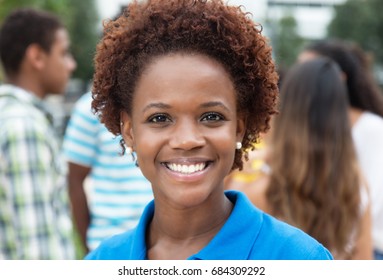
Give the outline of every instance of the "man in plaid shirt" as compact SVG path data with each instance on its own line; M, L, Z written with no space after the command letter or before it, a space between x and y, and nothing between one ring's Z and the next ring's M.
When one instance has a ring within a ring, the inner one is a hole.
M0 57L6 78L5 84L0 86L0 259L74 259L75 255L70 214L63 165L60 160L58 143L51 124L51 118L42 100L48 93L62 93L76 64L69 52L69 38L65 28L56 16L46 12L30 9L19 9L10 14L5 20L0 28Z

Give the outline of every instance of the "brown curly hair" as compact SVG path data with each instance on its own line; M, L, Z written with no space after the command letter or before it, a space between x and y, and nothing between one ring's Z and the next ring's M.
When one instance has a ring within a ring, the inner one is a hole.
M135 1L128 5L123 14L117 19L104 22L104 36L98 45L95 60L95 68L92 107L109 130L116 135L120 135L120 112L125 111L130 115L133 95L137 81L142 73L154 58L171 53L197 53L209 56L222 64L231 76L237 92L237 111L245 115L247 127L242 149L236 152L233 168L242 168L243 152L247 160L246 150L253 148L251 144L258 141L259 133L269 130L270 116L276 113L275 109L278 93L278 75L271 55L272 51L266 38L261 34L262 28L253 22L249 15L239 7L225 5L221 0L150 0L146 1Z

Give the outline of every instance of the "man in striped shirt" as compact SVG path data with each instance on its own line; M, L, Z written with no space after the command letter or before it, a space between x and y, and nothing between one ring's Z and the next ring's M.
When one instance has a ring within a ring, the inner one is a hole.
M46 12L30 9L19 9L11 13L5 20L0 29L0 56L6 79L5 84L0 86L0 259L75 259L75 253L71 221L65 180L64 165L60 160L58 142L51 123L52 118L42 99L49 93L63 93L71 73L75 69L76 64L69 52L69 38L66 30L57 17Z
M90 93L86 93L76 103L66 130L63 145L64 153L69 164L69 186L73 212L78 231L86 249L91 250L95 249L102 240L106 238L136 226L145 206L153 197L150 184L142 174L140 169L136 166L130 154L121 155L121 148L119 144L121 136L117 137L110 133L91 110L91 104L92 98Z

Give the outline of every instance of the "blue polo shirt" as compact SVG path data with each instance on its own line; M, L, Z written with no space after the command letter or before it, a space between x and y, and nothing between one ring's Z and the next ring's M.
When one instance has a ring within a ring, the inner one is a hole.
M217 234L202 250L188 258L191 260L307 260L331 260L332 256L329 251L314 239L302 231L283 222L278 220L254 207L243 193L236 191L226 191L225 194L234 205L232 212L226 222ZM138 225L135 229L128 231L105 240L98 248L87 255L85 259L120 260L142 260L146 259L146 241L145 243L146 230L154 214L154 201L152 201L146 207Z

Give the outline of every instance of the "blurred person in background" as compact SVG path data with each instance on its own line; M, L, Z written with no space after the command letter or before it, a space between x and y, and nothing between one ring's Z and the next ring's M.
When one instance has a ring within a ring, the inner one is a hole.
M68 171L69 191L73 214L77 229L86 252L95 249L103 239L135 227L146 205L153 197L151 185L142 174L133 157L121 154L120 146L125 150L125 145L121 136L114 136L100 121L98 117L91 109L92 96L90 91L82 96L75 105L64 136L63 149L68 165ZM121 5L119 10L113 19L117 19L122 14L128 16L127 5Z
M348 102L346 88L341 78L341 71L335 63L326 58L319 58L314 60L293 66L283 81L280 94L280 114L273 119L272 128L267 139L268 147L266 161L269 166L268 171L255 182L242 185L239 189L245 193L256 206L280 219L300 228L315 238L330 250L335 259L373 259L372 251L370 206L368 190L361 173L355 152L348 115Z
M335 61L341 68L343 77L347 85L348 98L350 102L349 111L349 117L351 121L352 129L352 135L360 165L370 190L371 196L372 233L375 259L383 259L383 174L382 170L383 164L383 95L373 76L367 54L355 43L348 42L337 39L327 39L308 45L298 58L299 61L305 61L320 56L325 56Z
M92 111L91 106L92 98L91 93L86 93L76 103L66 130L63 145L64 154L68 163L68 172L69 191L75 223L84 247L87 252L96 248L103 239L135 227L142 213L144 208L153 197L150 183L144 177L131 156L121 154L120 144L122 140L121 136L114 136L105 126Z
M75 259L72 227L65 178L64 166L59 153L58 142L51 123L52 118L43 100L48 94L60 94L64 92L72 71L77 67L69 51L70 40L66 29L56 16L47 12L26 8L13 11L4 21L0 29L0 56L6 79L4 84L0 86L0 259Z

